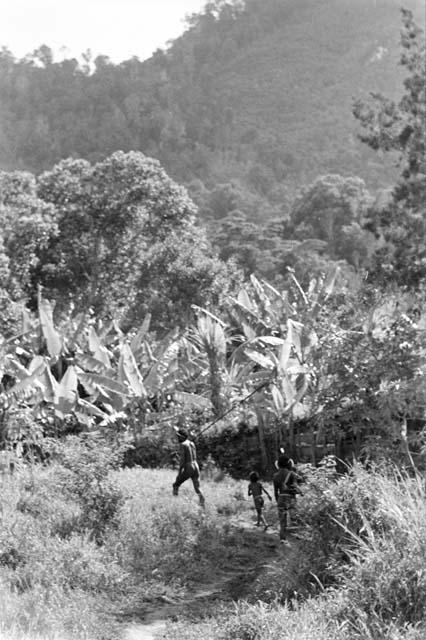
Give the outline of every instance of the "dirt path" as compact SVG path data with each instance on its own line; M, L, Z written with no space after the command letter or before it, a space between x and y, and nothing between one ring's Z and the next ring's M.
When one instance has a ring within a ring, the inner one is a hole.
M186 615L196 617L219 603L231 602L245 597L249 592L257 576L271 563L285 557L289 553L294 552L297 542L293 539L291 547L283 547L279 545L277 530L271 528L265 532L262 527L256 528L252 522L247 521L247 517L233 517L230 521L232 528L241 534L241 546L237 557L231 562L227 568L222 570L214 577L199 584L196 589L188 593L184 600L169 601L165 603L159 602L154 605L147 606L143 613L138 611L138 620L133 621L126 629L123 640L162 640L166 638L166 631L167 621L175 619L179 616Z

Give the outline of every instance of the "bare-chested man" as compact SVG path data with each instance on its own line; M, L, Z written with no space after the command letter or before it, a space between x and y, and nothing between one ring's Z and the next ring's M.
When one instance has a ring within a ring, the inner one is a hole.
M179 471L173 486L173 494L178 495L179 486L187 480L191 479L196 493L198 495L201 506L205 505L205 499L200 489L200 472L196 455L196 450L194 442L189 439L187 431L181 428L175 428L176 433L180 444L180 452Z

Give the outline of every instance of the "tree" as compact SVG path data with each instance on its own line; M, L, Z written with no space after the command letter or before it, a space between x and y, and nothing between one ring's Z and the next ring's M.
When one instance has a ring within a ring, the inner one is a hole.
M371 277L381 282L393 282L414 288L419 287L426 279L426 163L425 150L426 128L426 90L425 45L423 32L415 25L411 11L402 10L403 27L401 37L401 63L409 74L404 82L405 91L398 104L379 94L373 94L370 104L358 100L354 107L354 114L365 131L359 137L373 149L386 152L397 151L399 155L400 179L394 188L390 205L381 209L371 209L366 227L382 238L384 246L377 251Z
M12 300L26 299L31 293L33 271L39 267L39 255L47 246L57 233L56 214L54 206L37 197L35 179L30 173L16 171L8 173L0 171L0 239L4 255L7 259L9 275L8 279L2 278L2 284L7 290Z
M184 231L176 231L163 240L154 243L140 259L138 274L135 284L135 294L124 322L137 325L146 312L151 313L156 327L162 329L172 326L184 326L193 320L192 305L209 308L220 308L226 297L241 281L242 275L232 261L224 262L216 257L202 229L191 226Z
M235 183L227 183L225 184L219 184L211 191L205 204L206 214L213 218L215 221L223 218L244 205L244 193Z
M363 180L354 177L346 178L339 175L320 176L305 190L297 197L291 212L291 220L294 226L294 232L296 239L305 240L310 237L325 241L327 245L327 251L331 258L351 258L347 251L348 247L348 233L343 234L343 228L355 224L362 225L372 199ZM365 230L363 235L367 238L368 234ZM306 229L304 225L310 225Z
M71 300L80 307L92 307L97 313L104 314L109 310L126 307L135 296L137 283L140 279L139 269L145 269L148 253L174 235L174 242L178 243L193 231L196 210L185 190L170 179L157 161L136 152L127 153L119 152L94 165L84 160L65 160L38 178L38 193L40 198L54 206L57 211L58 234L50 239L49 245L40 255L40 268L34 273L33 280L40 283L63 305Z

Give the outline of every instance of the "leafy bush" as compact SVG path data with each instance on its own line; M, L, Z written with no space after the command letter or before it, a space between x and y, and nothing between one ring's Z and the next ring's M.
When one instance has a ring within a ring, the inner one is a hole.
M2 516L2 526L0 530L0 637L12 640L59 639L63 640L112 639L117 637L117 628L110 613L106 613L100 606L102 598L116 598L124 589L128 576L109 553L86 534L78 533L79 506L66 495L55 481L58 465L20 470L12 477L3 479L0 500L0 509ZM62 539L55 531L68 522L67 539Z
M369 520L371 526L377 531L382 531L385 525L382 514L377 510L377 493L375 487L376 476L356 465L345 475L337 479L329 476L321 469L310 469L307 475L302 496L298 498L298 508L297 521L301 525L305 552L311 572L325 587L336 580L336 571L340 564L348 561L347 548L353 546L354 541L351 535L362 534L365 518Z
M72 435L63 443L53 445L55 456L60 464L55 475L57 487L65 494L78 503L81 512L78 523L78 528L89 532L100 543L107 526L116 526L118 513L123 503L122 493L116 484L109 476L110 471L118 468L123 456L123 449L118 446L114 449L109 445L95 438L88 438L83 440Z
M382 470L367 470L356 464L346 475L334 480L326 476L322 471L309 468L305 469L306 481L303 490L303 496L298 498L297 520L301 544L288 553L285 565L279 560L271 563L267 574L257 581L256 595L269 602L278 596L282 601L309 596L329 587L347 589L355 610L359 607L364 612L360 617L373 615L372 611L379 611L379 620L406 618L410 622L419 621L424 610L424 574L417 570L424 565L426 557L425 535L426 515L421 483L401 476L388 475ZM350 580L351 575L355 580L354 585Z

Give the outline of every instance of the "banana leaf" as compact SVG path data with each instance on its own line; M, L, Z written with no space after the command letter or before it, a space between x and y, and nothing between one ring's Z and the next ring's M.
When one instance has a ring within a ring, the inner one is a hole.
M72 412L76 405L77 399L77 390L78 380L76 371L74 366L69 366L60 382L57 385L55 391L54 402L55 414L62 419L68 414Z
M82 372L77 376L84 386L87 383L90 388L97 387L100 392L106 392L107 397L109 392L124 396L130 396L127 387L123 384L106 376L88 372Z
M277 416L281 416L283 412L285 404L284 401L282 394L276 385L271 385L270 388L271 393L274 406L276 410Z
M107 349L102 343L93 326L91 326L89 330L88 338L90 351L92 352L95 358L104 364L107 368L111 368L111 364Z
M43 384L39 377L43 372L46 366L44 362L30 375L29 375L11 388L7 392L1 395L3 399L8 404L10 400L20 400L27 399L34 395L37 392L43 391Z
M53 376L48 366L46 366L45 370L40 376L44 387L43 394L43 400L48 403L54 403L58 383Z
M138 369L134 356L130 347L127 343L122 343L119 366L127 381L134 395L138 397L146 397L147 394L144 386L142 377Z
M113 369L108 367L104 362L95 357L85 353L77 356L75 360L77 365L82 369L109 377L113 377L115 374Z
M132 351L135 356L137 355L143 343L143 341L149 329L150 324L151 320L151 314L147 313L144 319L140 328L136 334L132 339L130 343L130 347Z
M262 354L256 351L246 350L246 355L257 364L264 368L268 369L272 369L276 366L277 362L275 357L271 352L267 355Z
M31 374L38 369L44 364L48 364L45 361L44 357L39 355L36 355L32 360L28 366L28 370L29 374Z
M84 399L80 398L78 400L78 406L79 410L91 416L98 417L104 419L109 415L100 409L92 403Z
M49 302L41 297L39 293L38 300L38 309L40 324L43 336L46 342L48 353L52 358L56 358L61 353L62 347L62 342L53 325L53 311Z
M288 331L288 335L291 343L294 348L296 354L301 360L303 357L301 345L301 337L303 329L303 324L289 319L287 322Z

